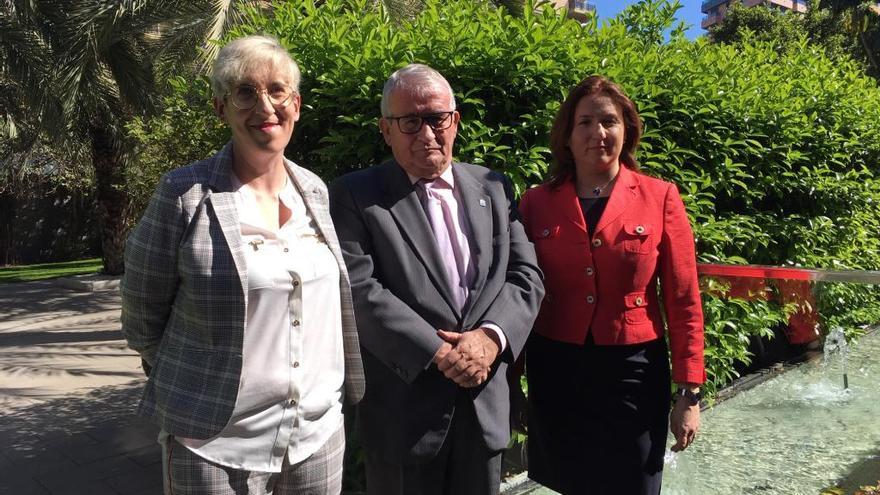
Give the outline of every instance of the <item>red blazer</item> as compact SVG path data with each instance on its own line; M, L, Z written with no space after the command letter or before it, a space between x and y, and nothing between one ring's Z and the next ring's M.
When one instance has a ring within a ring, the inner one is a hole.
M601 346L641 343L664 336L664 312L669 330L673 380L678 383L703 383L705 379L703 355L703 319L697 275L693 234L680 195L673 184L643 175L621 166L616 183L592 238L588 234L573 182L569 181L555 189L545 184L527 191L522 199L520 210L527 233L535 245L540 266L544 272L546 293L534 330L537 334L559 341L579 344L584 342L588 332L592 330L594 341ZM662 291L663 312L658 297L658 280Z

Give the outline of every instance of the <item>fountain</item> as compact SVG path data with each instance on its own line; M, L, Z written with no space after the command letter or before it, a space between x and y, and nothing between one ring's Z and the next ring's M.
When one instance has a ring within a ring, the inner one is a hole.
M846 339L844 331L841 327L834 327L826 337L824 347L824 362L827 366L835 352L839 353L841 357L843 377L844 389L848 389L847 360L848 345Z
M876 454L880 446L880 430L877 426L877 406L880 402L880 363L875 359L880 352L880 332L867 335L849 350L841 329L833 329L826 338L824 362L808 362L737 395L715 407L704 411L701 431L695 444L685 452L667 455L663 495L718 494L815 494L846 476L851 467ZM844 372L844 386L836 379L839 368ZM847 360L851 369L847 376Z

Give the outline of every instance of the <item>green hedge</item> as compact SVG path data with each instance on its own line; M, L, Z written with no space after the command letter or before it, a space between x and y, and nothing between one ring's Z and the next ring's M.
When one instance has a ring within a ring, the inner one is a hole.
M700 261L865 269L880 269L880 190L875 176L880 152L880 90L851 60L833 60L806 43L781 55L769 44L726 46L686 40L673 20L676 5L657 0L638 3L606 26L581 25L548 8L526 8L520 18L484 3L467 0L433 1L413 20L395 22L367 0L329 0L316 7L311 0L293 0L276 4L272 17L253 15L250 24L232 35L262 32L279 37L303 67L303 109L287 156L327 178L376 163L389 155L376 126L382 83L393 70L413 61L428 63L446 75L455 90L462 116L456 157L502 171L514 180L518 192L542 180L550 160L547 144L552 119L568 88L589 74L601 73L620 83L637 103L647 128L639 158L645 172L679 184L696 234ZM141 162L130 173L145 194L160 172L209 153L221 145L225 135L207 106L207 87L202 80L187 85L180 80L164 114L152 120L134 122L129 128L142 144ZM785 318L786 309L768 301L731 301L705 294L710 390L735 377L734 362L748 360L747 343L750 335L765 335ZM860 323L880 321L879 291L862 286L840 284L818 288L818 306L826 322L853 329Z

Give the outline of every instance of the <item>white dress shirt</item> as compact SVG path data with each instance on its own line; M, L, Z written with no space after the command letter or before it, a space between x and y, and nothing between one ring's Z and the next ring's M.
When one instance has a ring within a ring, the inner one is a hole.
M295 187L289 179L278 199L291 211L291 218L276 231L266 227L259 213L254 195L247 185L242 185L233 174L232 181L237 190L236 198L247 265L247 317L244 332L241 378L233 414L227 426L215 437L205 440L177 438L179 442L203 458L236 469L265 472L279 472L286 454L291 465L303 461L325 444L343 424L342 408L344 371L338 265Z

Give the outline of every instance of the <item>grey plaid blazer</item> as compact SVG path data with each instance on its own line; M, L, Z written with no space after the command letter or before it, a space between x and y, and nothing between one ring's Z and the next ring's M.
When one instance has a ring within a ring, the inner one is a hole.
M231 184L232 142L214 156L168 173L161 180L142 219L127 240L122 288L122 331L129 344L152 369L138 410L139 414L155 422L168 433L188 438L205 439L218 434L230 419L236 400L240 378L248 283L239 220ZM348 403L357 403L364 393L364 379L347 270L329 214L327 188L316 175L285 160L290 176L339 264L345 372L345 396Z

